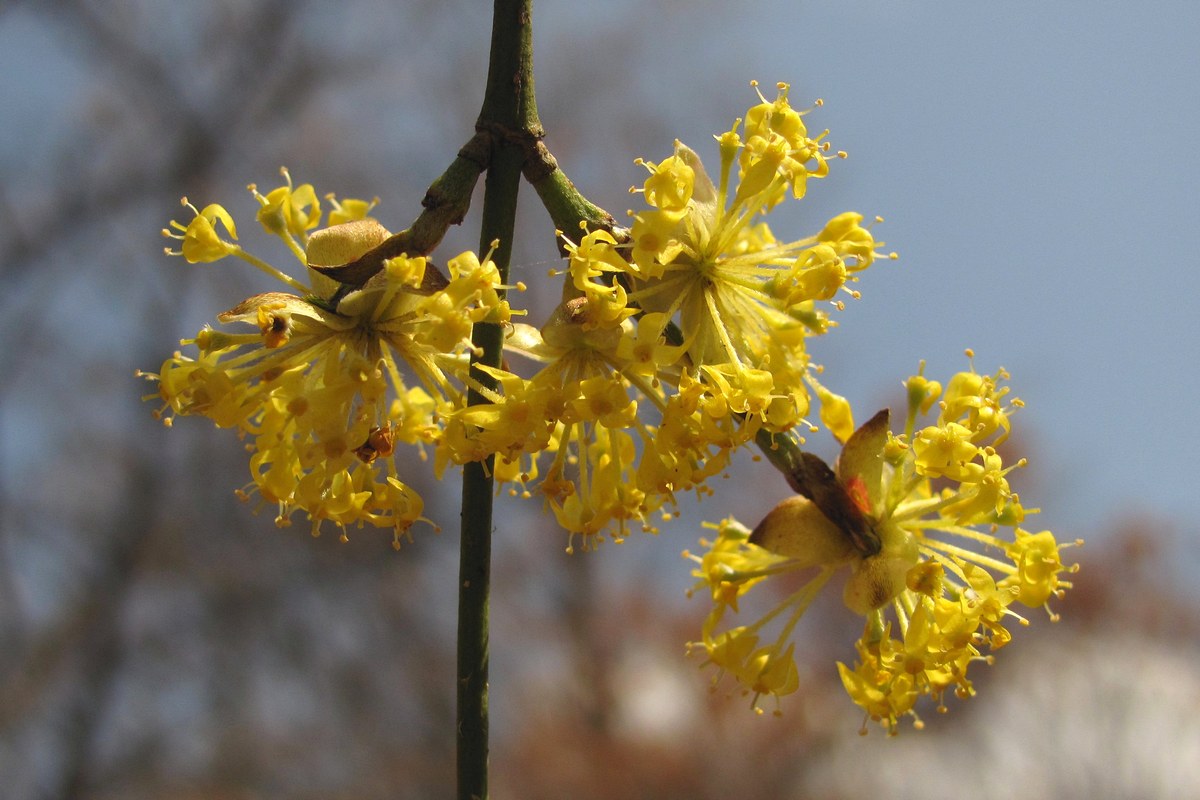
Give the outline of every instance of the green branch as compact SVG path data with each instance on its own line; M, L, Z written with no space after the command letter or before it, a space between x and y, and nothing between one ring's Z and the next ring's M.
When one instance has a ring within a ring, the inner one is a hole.
M422 200L423 211L409 228L392 235L357 259L343 265L313 266L314 270L344 284L333 300L334 307L344 294L363 285L382 269L385 261L406 254L410 256L427 255L439 244L450 226L460 224L467 213L478 177L489 165L492 149L491 139L486 132L477 132L460 150L455 160L430 186Z
M582 222L589 230L604 229L617 234L618 242L626 238L610 213L592 203L582 195L559 167L555 158L539 139L526 149L526 157L523 171L526 178L537 193L542 203L557 228L574 241L579 239L578 231Z
M489 136L492 144L484 195L480 251L485 252L498 242L492 257L500 273L501 283L507 282L524 150L518 140L539 138L542 130L537 116L532 67L531 0L495 0L487 89L476 128L480 134ZM459 584L457 681L457 797L461 800L484 800L488 795L488 704L490 552L493 523L493 457L483 462L467 464L464 469ZM475 363L498 367L501 362L503 331L499 325L481 322L474 327L472 339L478 354L473 359L473 377L485 386L496 386L490 377L474 367ZM468 404L487 402L477 391L469 391ZM520 138L506 132L522 131Z

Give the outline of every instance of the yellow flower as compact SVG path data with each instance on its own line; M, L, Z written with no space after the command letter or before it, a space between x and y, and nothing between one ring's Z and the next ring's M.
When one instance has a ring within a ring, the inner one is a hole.
M704 481L726 469L732 450L746 441L746 429L734 416L727 414L712 414L704 401L704 386L684 373L680 378L678 392L667 399L658 425L651 430L652 437L644 443L638 470L638 485L646 492L660 494L673 500L676 492L695 491L699 494L705 494Z
M1065 571L1060 558L1059 547L1051 532L1047 530L1034 534L1017 528L1015 532L1015 541L1006 546L1006 555L1017 565L1017 570L1000 581L1003 588L1014 587L1018 590L1017 598L1022 604L1033 607L1045 605L1051 596L1058 596L1063 583L1058 576Z
M442 434L437 420L462 404L458 382L466 369L471 323L479 319L508 320L508 309L495 290L498 274L491 262L466 253L450 262L451 279L427 282L427 271L434 269L423 257L390 259L378 274L334 303L333 292L339 285L322 277L313 289L215 235L214 220L234 235L233 221L221 206L208 206L184 229L182 254L188 258L190 241L205 255L234 254L278 278L299 293L271 292L251 297L218 316L220 323L248 325L253 332L235 333L206 329L185 343L197 349L195 357L176 352L151 379L158 381L159 415L169 425L175 416L203 415L222 427L236 427L249 442L251 482L239 493L244 499L253 494L278 507L277 525L287 525L294 511L306 512L315 536L325 520L345 531L350 525L392 527L395 546L415 521L424 520L422 499L400 477L396 445L438 446ZM287 185L261 196L259 218L265 228L291 244L302 266L347 264L390 236L375 220L359 219L312 231L320 214L314 190L307 184L293 190L289 175ZM343 217L366 212L371 205L349 200L335 206Z
M328 216L328 225L332 226L347 222L369 219L368 215L379 202L378 196L369 201L351 198L346 198L339 201L334 194L330 193L324 197L333 207Z
M693 573L699 580L694 589L708 589L714 608L704 623L701 642L688 645L703 648L707 657L705 663L718 667L717 679L729 673L751 694L755 709L762 694L785 695L799 688L798 672L794 662L794 646L788 642L793 628L834 572L835 566L822 565L817 575L754 624L718 631L727 611L737 613L739 600L754 586L782 572L794 569L792 558L749 543L753 533L734 520L728 519L715 526L718 536L713 542L700 540L710 550L702 556L695 556L685 551L684 555L700 565ZM787 611L788 616L772 644L759 647L760 631ZM813 560L800 556L812 566Z
M807 179L827 174L826 144L809 136L800 115L787 103L787 85L780 84L778 97L770 103L764 99L746 113L745 139L737 133L741 120L718 138L721 160L719 183L714 184L696 152L676 141L673 155L658 163L639 161L650 173L641 190L651 209L635 213L628 256L596 259L626 273L631 286L630 299L641 308L677 320L686 342L688 359L710 395L727 399L730 410L756 418L747 423L782 432L800 423L810 408L805 378L810 365L804 339L827 330L831 323L817 304L829 301L875 259L877 244L857 213L840 214L815 236L780 242L762 218L787 195L802 197Z
M479 460L494 452L500 455L497 470L525 482L538 470L536 460L544 454L550 458L535 489L570 535L569 550L579 536L586 551L606 537L623 539L631 523L649 531L648 516L663 503L660 494L645 491L637 479L637 445L628 431L634 432L643 447L654 435L637 417L639 395L652 403L663 403L662 387L649 378L656 370L642 359L671 358L672 352L650 339L662 336L633 325L627 313L612 313L614 306L602 293L586 293L562 303L541 330L525 324L513 324L505 347L542 364L529 381L502 370L488 370L499 382L503 393L480 389L492 403L462 408L450 414L438 464ZM516 462L526 456L532 459L529 468L516 469Z
M916 469L923 475L930 478L945 477L961 481L969 472L969 468L981 450L971 442L972 431L957 423L952 422L944 425L927 427L919 432L913 442Z
M284 168L280 170L286 181L285 185L272 190L265 196L259 193L256 186L252 184L248 187L261 206L256 216L259 222L268 233L279 235L289 235L297 237L305 237L308 231L316 228L319 224L321 213L320 203L311 184L304 184L299 187L293 187L290 173Z
M666 326L666 319L662 314L646 313L637 318L636 327L632 336L622 336L617 345L617 360L624 365L626 370L642 376L653 377L675 365L685 351L685 346L672 346L665 343L663 333Z
M771 190L765 190L759 186L777 184L781 178L783 185L791 185L793 196L798 199L804 196L808 176L825 177L829 171L825 155L827 148L821 141L826 132L810 139L801 114L792 109L788 101L788 85L777 84L778 94L774 101L768 101L759 93L760 103L748 109L745 124L745 146L740 155L743 186L753 186L753 194L769 194Z
M170 221L170 227L178 231L182 231L182 235L173 233L168 228L162 231L164 236L180 240L182 245L179 251L165 250L170 255L181 255L190 263L204 263L216 261L235 251L237 246L222 239L217 227L218 223L223 227L231 238L236 240L237 236L235 223L229 213L219 204L210 204L201 211L197 211L184 197L181 203L196 215L186 227L175 221Z
M1012 606L1041 607L1072 585L1062 577L1078 568L1063 566L1060 545L1051 532L1030 533L1019 526L1026 513L1003 477L1007 471L993 445L1010 431L1012 405L1003 406L1005 372L983 377L972 370L953 376L937 422L920 430L912 445L888 429L888 413L882 411L848 437L826 491L840 492L864 515L879 544L877 552L863 547L807 497L790 497L769 513L752 533L726 519L706 555L692 558L700 564L697 587L708 587L714 603L697 644L710 654L728 645L721 625L751 588L777 574L817 570L808 584L753 624L737 626L741 636L760 635L772 620L785 619L780 635L759 658L779 672L776 662L789 654L791 631L816 592L834 571L849 568L843 592L844 604L866 618L855 667L838 664L844 686L854 701L892 733L903 715L918 719L914 706L921 696L931 696L944 710L943 695L948 688L964 699L974 693L967 668L1011 641L1007 619L1028 623ZM915 431L918 412L929 410L941 387L918 374L908 381L910 403L905 431ZM725 667L755 693L758 676Z

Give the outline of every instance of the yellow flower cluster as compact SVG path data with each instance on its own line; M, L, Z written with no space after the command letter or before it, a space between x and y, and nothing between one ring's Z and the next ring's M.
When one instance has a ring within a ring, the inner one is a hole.
M798 493L772 509L752 531L729 518L719 524L694 574L713 602L696 647L755 696L788 694L800 687L793 634L802 616L833 576L845 572L843 603L866 619L852 666L838 663L843 686L865 713L893 733L922 697L974 694L968 668L1008 643L1010 620L1027 623L1014 607L1042 607L1071 586L1053 533L1023 528L1027 513L1007 477L1016 466L999 453L1021 400L1010 397L1006 373L959 372L944 386L918 373L907 380L908 408L903 430L892 432L887 411L856 428L849 403L821 384L806 343L835 325L830 317L861 272L884 254L860 213L842 213L808 237L778 240L764 219L783 201L804 198L810 179L826 177L832 155L825 132L812 136L781 83L774 101L763 97L717 138L719 162L714 183L697 153L677 140L669 158L638 162L649 174L636 192L646 200L628 228L561 233L567 254L562 299L541 328L513 322L496 265L469 252L449 260L445 274L423 256L379 257L398 241L370 214L376 202L325 196L333 208L326 217L313 185L285 183L263 194L251 184L260 228L281 240L305 270L301 281L242 249L234 217L219 204L206 206L164 231L191 264L240 258L290 289L258 294L217 316L220 323L244 326L237 332L204 328L154 374L163 423L184 415L203 415L248 441L251 479L238 493L277 507L280 526L302 511L316 536L322 525L392 527L395 547L423 515L423 499L403 481L396 457L399 444L432 451L437 476L449 465L494 459L494 476L515 494L539 495L569 536L568 549L625 537L632 527L653 532L652 514L670 515L678 492L707 493L706 481L724 470L734 449L754 440L793 450L767 452ZM479 366L487 381L468 373L474 324L504 325L506 350L534 363L526 372ZM800 587L750 624L730 624L751 588L795 572L808 576ZM845 445L834 469L797 448L816 405L822 423ZM349 276L365 262L379 269L344 284L329 275ZM468 406L462 389L468 386L487 402Z
M321 205L311 184L294 187L285 170L286 183L264 195L250 187L260 206L257 217L264 230L282 239L307 271L311 286L292 278L239 247L232 215L219 205L207 206L185 225L174 221L165 234L183 243L173 254L195 263L236 256L284 282L299 294L272 292L251 297L217 317L220 322L246 324L251 332L233 333L206 328L182 344L196 346L196 356L175 352L150 379L157 381L163 421L169 425L175 415L203 415L221 427L234 427L251 443L250 482L240 495L256 494L278 508L277 525L286 525L294 511L306 512L315 536L326 519L342 529L365 524L392 528L394 546L422 516L423 500L401 477L394 455L397 444L437 446L442 435L438 420L464 405L457 382L466 370L472 324L482 320L508 322L509 308L497 293L499 278L495 265L467 252L450 261L448 279L423 257L391 258L366 284L334 299L340 285L310 267L349 264L391 235L368 214L374 202L328 198L333 208L323 229Z
M694 573L714 601L698 643L710 663L739 680L755 696L788 694L799 687L791 632L820 589L839 569L849 572L842 595L846 606L867 618L854 666L837 665L846 690L867 715L895 733L899 718L909 714L920 724L914 708L919 697L931 696L944 711L943 697L948 688L964 699L974 693L967 668L1009 642L1008 619L1028 624L1012 606L1042 607L1072 585L1061 576L1078 568L1063 566L1058 542L1050 531L1030 532L1021 526L1027 513L1004 477L1010 471L995 448L1008 434L1017 399L1008 400L1007 374L981 375L972 370L956 374L945 388L919 374L908 380L909 407L904 433L891 433L886 412L881 412L848 437L835 469L837 483L865 515L880 542L878 553L859 553L847 535L804 496L791 497L772 510L752 532L732 519L721 522L706 554L690 557L700 565ZM778 575L816 570L810 580L751 625L723 626L749 589ZM936 402L939 412L934 423L917 430L917 418L931 411ZM775 621L777 634L763 645L759 637Z
M703 482L724 468L731 450L752 439L758 431L783 432L808 422L810 387L816 386L805 338L825 332L832 324L821 304L836 306L836 295L876 258L879 245L856 213L838 215L815 235L792 241L778 241L762 218L787 197L802 198L809 178L826 176L828 147L823 134L811 138L799 112L790 107L784 83L773 102L763 98L728 130L719 136L720 174L715 186L696 153L677 141L672 156L657 164L639 161L650 173L640 190L649 207L636 213L628 232L585 231L577 243L564 236L569 255L563 301L542 328L515 325L506 347L543 365L529 380L507 372L495 373L503 388L489 407L462 409L450 421L443 461L464 461L499 452L498 477L532 483L563 526L590 547L607 535L622 538L631 522L652 531L646 517L685 490L705 491ZM552 459L544 469L537 461L540 453Z

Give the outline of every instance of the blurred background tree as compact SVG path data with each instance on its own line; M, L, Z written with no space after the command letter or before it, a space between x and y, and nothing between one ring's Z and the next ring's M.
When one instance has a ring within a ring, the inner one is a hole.
M154 369L170 347L235 299L262 288L251 275L166 260L157 232L177 210L178 195L235 206L246 182L272 183L281 164L322 191L383 199L376 215L396 228L415 217L422 193L470 132L482 93L489 18L466 0L342 4L241 0L193 4L46 0L0 4L5 111L0 147L0 645L0 796L17 798L426 797L443 795L453 776L453 543L424 532L397 556L388 536L352 531L350 543L276 529L231 496L245 469L237 441L191 419L165 431L136 400L135 367ZM689 579L677 553L700 536L696 520L734 513L751 520L788 491L744 459L720 497L667 528L652 550L638 539L587 557L566 557L564 538L533 504L502 502L493 605L493 784L496 797L647 798L937 796L968 780L985 797L992 773L1018 771L1027 796L1085 797L1164 796L1198 784L1196 730L1187 715L1200 705L1194 598L1161 577L1197 552L1175 521L1130 516L1090 544L1061 624L1016 632L1034 645L978 675L983 695L899 742L855 735L860 722L837 682L832 660L849 658L846 611L821 603L810 620L807 688L785 703L783 718L757 718L681 656L704 611L678 601ZM598 14L549 5L536 23L539 103L555 155L592 200L618 213L629 204L624 187L640 179L632 156L663 157L676 135L699 147L747 97L746 80L810 77L756 73L764 56L714 46L730 39L721 3L618 3ZM513 274L535 287L556 256L552 227L526 190ZM710 84L679 85L689 61L712 56L727 65L719 103ZM436 521L453 531L458 488L418 485ZM451 254L475 245L470 221L441 248ZM1061 476L1034 466L1024 480L1062 486ZM534 310L553 303L535 289L522 299ZM656 82L644 64L675 64ZM871 384L881 403L900 399ZM1053 506L1053 489L1030 494Z

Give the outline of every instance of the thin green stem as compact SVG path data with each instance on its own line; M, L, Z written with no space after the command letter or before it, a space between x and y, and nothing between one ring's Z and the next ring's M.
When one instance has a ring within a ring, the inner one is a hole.
M532 70L531 0L495 0L488 82L476 130L491 133L492 147L484 193L480 252L485 252L498 242L492 257L499 271L501 283L507 283L515 223L517 198L525 156L521 141L539 134ZM488 795L488 703L490 554L493 525L493 457L481 463L469 463L464 469L460 555L457 679L457 796L459 800L485 800ZM498 324L478 323L471 336L478 354L472 363L500 366L504 331ZM473 379L494 392L497 383L482 370L472 369ZM469 405L489 402L483 394L471 388L468 393Z
M627 235L619 229L615 220L608 212L592 203L582 195L559 167L554 157L541 142L537 141L527 154L524 170L525 177L533 187L557 228L573 241L578 241L581 222L589 230L604 229L616 234L619 242L627 239Z
M415 256L428 254L440 243L449 226L461 223L469 207L474 188L479 176L488 166L492 146L490 134L478 130L459 151L454 161L430 186L422 200L423 211L409 228L392 235L354 261L339 265L313 266L314 270L343 284L332 303L333 309L344 294L362 285L381 270L386 260L405 254ZM432 278L437 270L428 270L426 278ZM433 285L422 287L431 290L441 287Z

